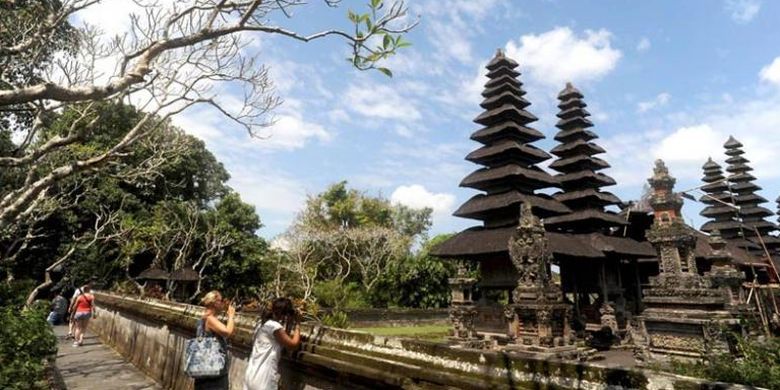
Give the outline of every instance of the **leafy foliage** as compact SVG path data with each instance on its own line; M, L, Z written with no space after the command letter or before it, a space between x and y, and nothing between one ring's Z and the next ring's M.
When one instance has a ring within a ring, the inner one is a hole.
M431 209L412 209L402 205L394 204L382 196L371 196L361 191L349 188L345 180L331 186L321 193L308 199L305 208L298 217L291 228L282 238L288 248L280 253L273 273L277 275L274 289L278 295L281 291L306 299L315 298L322 306L340 309L374 306L385 307L394 300L386 289L390 279L401 271L411 276L405 280L410 284L417 282L412 275L413 262L405 260L412 255L412 249L416 240L426 237L431 221ZM434 306L439 303L427 302L413 304ZM431 262L424 262L423 268Z
M337 280L325 280L317 283L314 288L314 294L317 298L320 305L338 310L348 308L352 309L357 308L367 308L371 307L364 292L359 284L352 282L342 283Z
M420 237L430 228L432 209L428 208L416 210L400 204L393 204L387 199L380 196L374 197L355 189L348 188L346 180L332 185L322 193L307 200L305 209L296 222L299 226L305 229L333 230L363 227L379 227L390 228L408 237Z
M737 357L730 353L726 353L707 356L704 360L696 363L688 363L677 361L671 363L671 370L678 374L706 378L717 381L747 385L771 389L780 389L780 338L771 338L765 341L756 341L739 336L735 336L737 343Z
M346 329L350 326L348 317L345 312L336 310L329 313L324 316L322 320L322 324L328 326L336 328Z
M166 123L151 122L148 126L161 125L148 141L133 144L126 157L87 177L69 177L56 185L56 191L61 194L51 206L51 211L30 227L36 232L35 237L14 260L0 260L0 270L13 277L40 279L46 267L73 247L77 248L70 260L54 273L60 284L75 286L90 278L100 279L102 289L129 280L153 263L170 271L208 257L208 261L201 261L204 276L202 289L221 288L227 296L253 295L258 291L261 261L267 249L267 243L255 234L262 224L253 207L245 203L226 185L229 175L222 165L206 148L203 142ZM71 145L46 157L39 166L44 171L69 161L110 149L144 114L130 105L103 103L95 106L94 115L99 117L85 142ZM92 233L99 215L108 212L118 213L117 222L106 228L106 239L89 246L78 244L77 238ZM74 110L66 110L43 132L64 135L79 116ZM8 248L27 226L20 226L16 234L0 238L0 247ZM124 283L122 291L140 291L139 284L132 287Z
M47 310L48 306L44 301L39 304L27 309L22 310L20 305L5 306L0 312L0 388L12 390L47 389L48 387L44 377L44 360L56 353L56 337L46 321ZM20 294L22 301L24 296Z
M448 307L450 298L450 291L448 279L455 274L455 261L437 258L430 255L430 251L434 246L450 237L450 235L438 235L425 243L419 253L407 257L395 264L386 272L379 285L371 296L371 301L376 306L391 306L421 308L433 308Z
M0 90L12 88L6 81L19 85L31 85L42 81L41 75L42 71L51 65L51 61L55 52L60 50L71 51L77 46L77 34L74 28L67 21L54 29L46 40L34 50L29 50L25 55L20 57L7 55L0 56ZM60 0L23 0L21 1L0 1L0 34L0 47L9 47L15 44L24 30L32 31L40 27L46 20L40 17L51 10L57 10L63 7ZM0 107L0 138L15 130L31 126L34 116L33 110L20 104L7 107ZM2 147L0 147L0 155L2 155Z
M352 10L348 10L348 18L355 26L355 35L357 39L353 47L353 52L351 57L347 59L358 69L376 69L387 76L392 77L391 69L376 66L377 62L396 54L398 49L411 46L410 42L404 40L403 35L385 27L382 22L387 18L378 17L378 13L385 5L384 0L370 0L368 4L369 12L359 14ZM404 12L402 5L395 3L391 5L390 15L398 14L403 16Z

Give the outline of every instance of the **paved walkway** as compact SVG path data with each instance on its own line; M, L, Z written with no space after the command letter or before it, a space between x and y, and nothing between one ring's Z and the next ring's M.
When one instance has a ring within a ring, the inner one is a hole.
M56 364L68 390L92 390L105 389L128 390L157 390L162 388L131 364L127 362L112 349L102 344L96 336L90 333L84 336L84 344L80 347L72 347L72 340L64 340L67 333L67 326L57 326L53 329L58 337L58 350Z

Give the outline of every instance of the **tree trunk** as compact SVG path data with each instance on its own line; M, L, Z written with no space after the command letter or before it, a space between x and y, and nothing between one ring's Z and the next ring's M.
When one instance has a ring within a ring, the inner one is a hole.
M45 278L44 282L38 285L28 296L24 307L30 307L37 297L40 291L50 287L53 283L51 276L51 272L58 266L65 263L75 251L76 247L72 246L65 255L64 255L57 261L45 269Z

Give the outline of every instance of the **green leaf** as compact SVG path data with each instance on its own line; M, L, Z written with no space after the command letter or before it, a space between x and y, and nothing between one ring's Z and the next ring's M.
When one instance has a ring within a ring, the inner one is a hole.
M382 67L378 67L377 70L381 72L387 76L392 78L393 76L393 75L390 69Z
M358 15L353 12L352 10L348 10L348 19L354 23L359 23L359 19Z
M388 34L385 34L383 38L383 48L386 49L387 49L391 42L392 37Z

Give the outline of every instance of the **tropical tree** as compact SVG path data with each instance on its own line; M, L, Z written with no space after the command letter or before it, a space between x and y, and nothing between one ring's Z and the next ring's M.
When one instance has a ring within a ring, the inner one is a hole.
M323 304L341 306L348 303L386 305L386 301L369 301L369 297L382 295L375 293L383 277L409 255L416 240L425 236L431 224L431 208L416 210L394 203L381 196L371 196L358 190L349 188L345 180L331 186L318 195L309 197L303 210L280 240L284 249L278 268L298 284L300 289L287 285L289 293L302 293L301 298L313 300L321 299Z
M426 308L433 308L448 307L450 300L449 278L455 276L457 265L455 260L438 258L430 255L430 250L440 243L451 237L451 235L446 234L436 236L425 242L417 253L410 255L395 263L384 273L378 282L371 300L375 302L384 302L389 305L401 307Z
M406 19L406 9L401 1L385 6L383 0L369 0L366 13L348 12L352 32L335 29L304 35L273 22L286 20L293 8L302 7L304 3L296 0L262 1L189 0L169 3L137 1L130 29L126 34L110 37L91 26L75 27L68 23L74 16L96 4L98 0L28 0L0 2L0 69L0 111L6 124L0 133L14 132L21 141L11 153L0 156L0 167L21 172L22 179L4 187L0 197L0 228L11 226L31 215L56 193L57 184L72 176L92 174L114 161L127 156L127 151L165 127L170 118L195 105L208 105L252 134L269 123L268 113L281 102L273 90L268 70L256 55L244 49L246 41L262 36L275 36L305 42L336 36L350 43L350 63L359 69L375 69L390 74L376 64L407 44L401 37L417 23ZM99 106L108 102L132 102L142 113L108 149L89 151L43 170L38 169L38 162L46 156L69 146L80 145L99 134L98 124L103 120ZM60 131L50 131L51 116L64 110L74 113L73 125ZM242 101L220 99L222 90L228 87L243 89ZM324 0L329 5L335 7L340 1ZM21 69L21 74L6 69Z
M225 183L230 178L224 168L199 140L166 123L164 128L128 150L127 157L110 163L92 175L67 177L55 187L57 203L52 202L50 207L36 209L37 217L16 226L25 235L7 235L0 243L8 254L0 253L0 272L5 272L7 279L34 279L43 281L28 297L29 302L57 282L76 285L89 278L98 278L108 287L117 282L134 279L138 272L152 264L172 271L189 265L200 275L195 291L216 287L235 296L240 291L252 297L262 284L258 278L268 244L255 234L262 225L253 207L245 203ZM96 125L100 132L84 144L73 144L39 159L39 169L43 170L79 155L107 149L143 113L129 105L103 103L98 108L103 120ZM70 108L53 120L49 132L71 127L79 114L71 112ZM169 292L176 287L172 281Z

